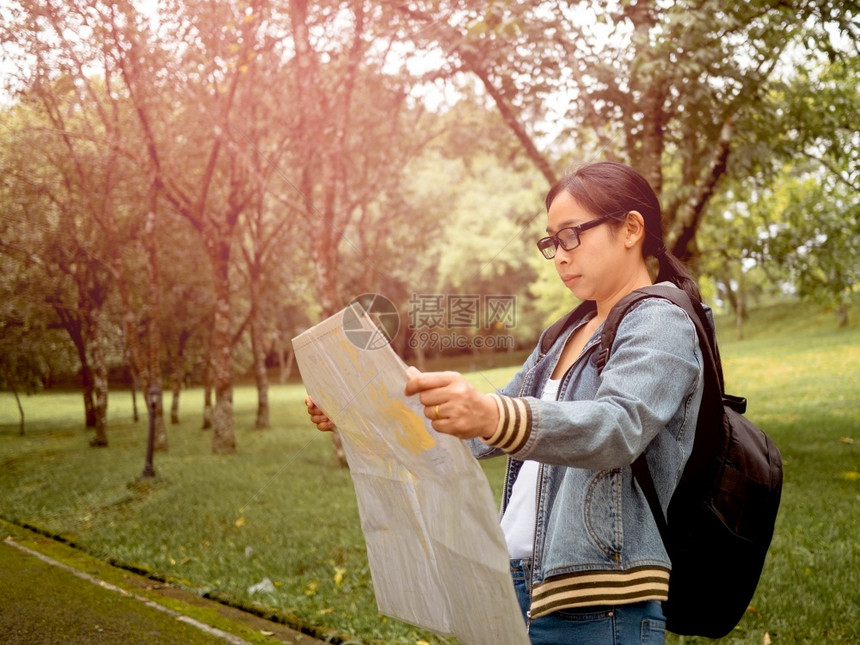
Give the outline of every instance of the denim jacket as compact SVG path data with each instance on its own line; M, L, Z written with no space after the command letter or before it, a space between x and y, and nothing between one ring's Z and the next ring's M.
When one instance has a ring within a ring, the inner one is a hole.
M703 388L703 365L695 328L685 312L666 300L649 297L627 313L620 324L608 359L600 375L595 367L600 345L599 328L561 380L557 401L540 400L540 395L573 329L563 334L543 356L538 346L510 383L495 396L502 417L495 435L490 440L469 442L477 458L509 454L502 509L503 514L523 460L540 461L534 552L531 565L532 619L562 608L618 604L667 599L670 562L647 501L632 476L630 465L644 450L664 512L691 450Z

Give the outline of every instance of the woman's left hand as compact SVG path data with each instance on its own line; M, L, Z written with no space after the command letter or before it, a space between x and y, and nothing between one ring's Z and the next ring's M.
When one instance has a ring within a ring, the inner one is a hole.
M405 391L406 396L417 394L424 407L425 416L432 420L432 427L436 430L462 439L481 438L487 439L495 433L499 419L497 404L489 395L478 392L459 372L431 372L423 373L413 367L409 367L407 373L409 377Z

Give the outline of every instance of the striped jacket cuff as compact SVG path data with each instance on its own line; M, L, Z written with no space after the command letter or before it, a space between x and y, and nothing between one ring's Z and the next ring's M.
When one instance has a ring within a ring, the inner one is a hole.
M499 413L499 422L495 432L490 438L484 440L487 444L500 449L510 454L516 453L523 448L531 432L532 415L530 406L524 399L490 394L496 403Z

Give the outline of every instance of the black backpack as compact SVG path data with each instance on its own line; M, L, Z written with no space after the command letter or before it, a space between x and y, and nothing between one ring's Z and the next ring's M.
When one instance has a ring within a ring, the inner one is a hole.
M647 499L672 562L668 599L663 605L668 630L680 634L719 638L729 633L743 617L756 588L773 534L782 488L782 462L779 452L767 435L745 418L746 399L724 394L722 369L715 337L708 317L701 303L692 301L685 292L674 287L652 286L634 291L615 305L603 325L597 367L601 371L609 357L618 326L628 310L644 298L661 297L684 309L695 325L704 362L705 385L692 452L664 517L644 453L632 464L633 475ZM585 303L548 329L542 344L547 349L563 330L592 308L594 303Z

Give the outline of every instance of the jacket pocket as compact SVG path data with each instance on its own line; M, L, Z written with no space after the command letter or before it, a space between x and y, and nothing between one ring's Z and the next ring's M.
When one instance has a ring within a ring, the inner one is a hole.
M614 562L619 562L623 544L622 501L622 469L613 469L598 472L589 480L584 501L584 523L588 534L593 543Z

